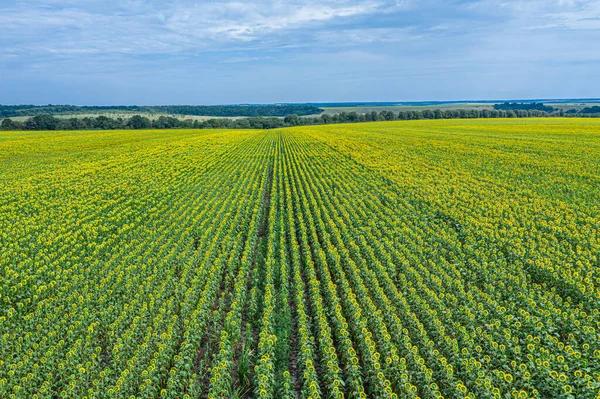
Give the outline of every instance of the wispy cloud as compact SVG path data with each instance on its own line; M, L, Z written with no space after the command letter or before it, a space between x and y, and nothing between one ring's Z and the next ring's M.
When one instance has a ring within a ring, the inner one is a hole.
M412 27L404 28L364 28L350 29L328 30L320 31L315 34L316 40L322 43L334 44L340 46L349 46L379 43L393 43L420 40L426 37L427 33L416 29Z
M513 19L522 23L524 28L533 29L565 28L572 29L587 29L596 30L600 29L600 2L596 0L483 0L472 3L472 7L482 10L494 10L494 12L505 12L510 13Z
M524 97L520 85L537 97L547 92L556 97L575 91L582 92L577 96L598 96L600 84L590 80L600 62L600 2L596 0L177 0L42 0L10 1L0 2L0 102L68 102L91 103L110 102L197 103L228 102L378 99L382 100L484 97L494 97L495 93L514 93L515 97ZM568 81L561 78L568 73L571 87L564 87ZM535 88L522 82L537 82Z
M6 43L12 41L20 42L23 48L39 51L45 49L54 53L74 53L73 47L84 47L90 54L96 51L125 53L170 53L196 49L205 49L225 43L251 42L279 32L318 23L379 12L387 3L383 1L274 1L259 2L249 1L226 1L197 3L192 1L174 2L172 6L156 6L151 2L130 0L119 6L116 2L109 0L101 7L94 0L90 4L66 1L40 1L37 6L17 2L16 6L0 8L0 22L6 33L0 41ZM22 40L28 38L38 40Z

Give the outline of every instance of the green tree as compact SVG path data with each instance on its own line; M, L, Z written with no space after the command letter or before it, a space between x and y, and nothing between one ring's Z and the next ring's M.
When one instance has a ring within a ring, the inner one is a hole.
M251 128L250 122L249 122L248 118L242 118L244 119L239 119L235 121L234 126L235 128L240 129L247 129Z
M4 119L3 120L1 124L0 127L3 130L16 130L16 125L12 119L8 118Z
M132 129L147 129L151 127L151 123L149 119L145 117L143 117L139 115L134 115L129 119L126 126Z
M168 116L161 116L157 119L152 122L152 127L160 129L175 128L181 127L182 124L180 120L176 118Z
M57 130L59 124L59 120L51 115L47 115L38 115L28 119L25 124L26 130Z
M97 129L103 130L114 129L114 120L105 116L98 116L94 121L94 128Z
M322 123L327 124L332 123L332 119L331 115L327 114L322 114L320 118L321 118L322 122Z
M285 116L284 121L285 124L291 126L296 126L301 124L301 121L298 115L294 114L289 115Z

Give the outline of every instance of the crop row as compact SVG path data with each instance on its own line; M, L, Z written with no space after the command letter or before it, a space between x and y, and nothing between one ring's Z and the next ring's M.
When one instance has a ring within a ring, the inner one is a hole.
M600 220L594 198L597 177L582 165L600 165L592 122L492 122L420 122L284 129L268 131L58 133L52 138L40 134L8 133L0 142L0 161L12 166L0 175L0 306L0 398L226 398L239 397L282 398L596 398L600 389L600 276L598 272Z

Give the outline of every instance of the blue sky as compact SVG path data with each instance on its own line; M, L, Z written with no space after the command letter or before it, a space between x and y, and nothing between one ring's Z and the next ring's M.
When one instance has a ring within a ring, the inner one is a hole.
M1 0L0 11L0 103L104 105L127 104L202 104L346 101L399 101L600 97L600 0L231 0L207 1L173 0Z

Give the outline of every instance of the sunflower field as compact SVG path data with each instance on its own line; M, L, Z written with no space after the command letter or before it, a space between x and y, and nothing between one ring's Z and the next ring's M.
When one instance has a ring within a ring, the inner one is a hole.
M430 120L301 127L271 130L158 130L136 131L0 132L0 398L485 398L600 398L600 122L593 119L550 119Z

